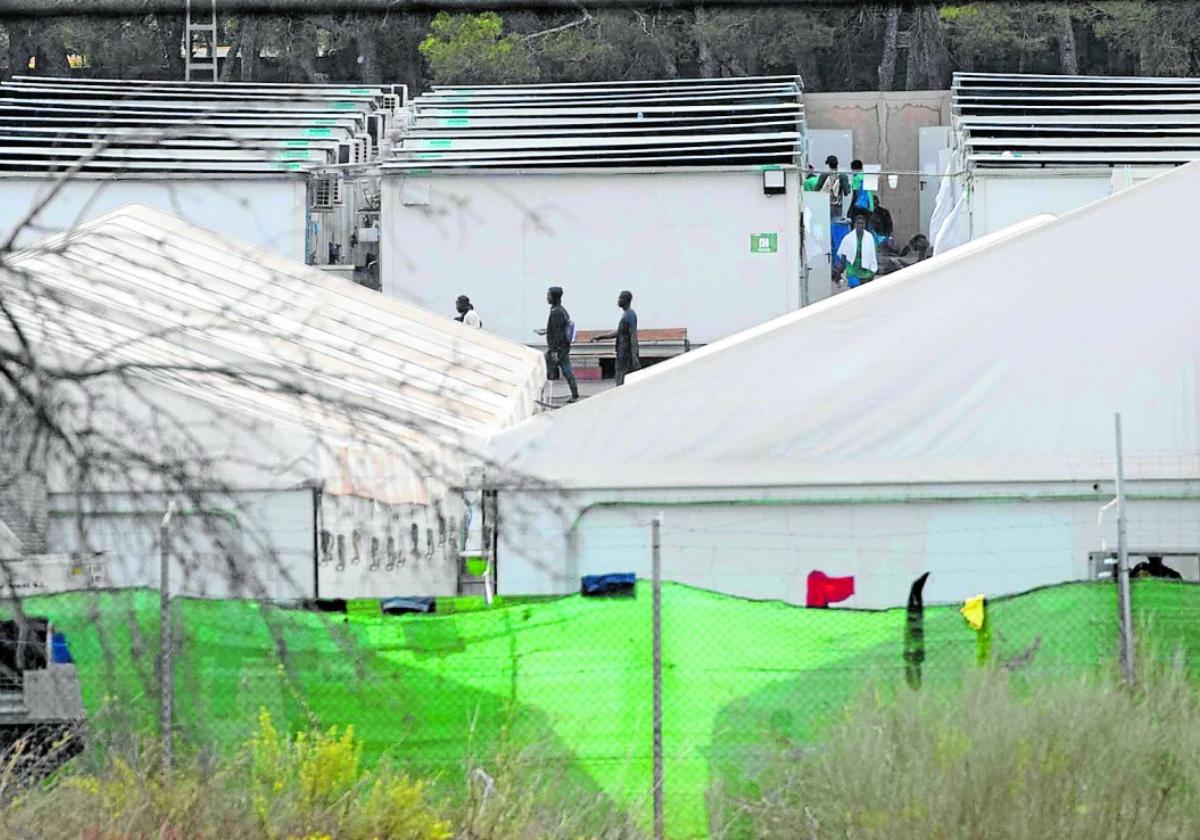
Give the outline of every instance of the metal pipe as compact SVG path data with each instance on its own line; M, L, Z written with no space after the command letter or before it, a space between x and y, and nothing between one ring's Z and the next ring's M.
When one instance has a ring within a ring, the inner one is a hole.
M155 510L107 510L101 509L88 511L70 510L52 510L47 514L53 518L71 518L76 516L91 518L144 517L155 516L159 512ZM241 529L241 524L237 513L230 509L182 508L176 507L173 516L182 517L201 517L220 518L224 520L234 529Z
M497 12L558 10L579 13L580 0L222 0L222 9L225 14L247 13L270 14L319 14L335 12L348 12L401 14L408 12ZM180 0L6 0L0 7L0 19L8 17L87 16L135 16L149 14L176 14L180 13ZM797 0L648 0L588 0L588 9L650 8L686 10L697 8L792 6Z
M161 521L159 530L160 552L160 648L159 657L160 679L160 734L162 741L164 780L169 775L173 761L173 709L174 701L173 658L173 645L170 615L170 580L169 575L170 553L170 525L176 506L175 501L171 499Z
M974 503L1088 502L1099 501L1103 496L1097 492L1089 493L1059 493L1047 492L978 496L889 494L868 496L829 496L788 499L774 497L753 498L653 499L606 500L591 502L580 509L568 530L578 528L584 516L594 509L617 508L670 508L693 507L797 507L833 505L909 504L963 502ZM1126 495L1127 499L1139 501L1200 501L1200 493L1179 492L1175 493L1147 493Z
M664 516L660 513L651 522L652 566L652 655L653 731L653 832L655 840L664 840L664 764L662 738L663 718L661 590L661 527Z
M1122 433L1121 416L1119 412L1114 415L1116 450L1116 498L1118 554L1117 575L1119 610L1120 650L1120 661L1123 679L1127 685L1132 686L1135 678L1134 642L1132 622L1130 579L1126 533Z

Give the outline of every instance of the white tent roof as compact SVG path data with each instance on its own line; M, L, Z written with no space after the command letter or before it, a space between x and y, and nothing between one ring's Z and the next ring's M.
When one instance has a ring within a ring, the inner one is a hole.
M493 457L519 474L567 486L603 488L909 484L1110 479L1114 473L1113 412L1123 413L1126 471L1131 478L1200 478L1200 280L1200 239L1169 223L1168 208L1188 205L1200 191L1200 164L1193 163L1054 220L1035 219L631 377L625 386L503 432L493 440Z
M143 401L171 407L172 416L209 427L200 436L231 459L252 456L258 463L254 478L225 475L232 483L321 481L330 490L394 501L420 499L421 473L456 472L460 453L477 448L482 439L534 413L545 377L541 355L527 348L207 230L155 209L133 205L114 211L10 258L0 277L4 299L46 365L61 364L76 372L123 364L136 379L143 400L117 395L112 400L136 417L147 414ZM0 322L0 348L15 349L15 336L7 322Z

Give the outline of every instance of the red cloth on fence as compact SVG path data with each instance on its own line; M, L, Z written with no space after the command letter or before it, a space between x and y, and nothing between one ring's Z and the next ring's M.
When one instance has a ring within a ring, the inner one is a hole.
M813 570L808 576L806 606L811 607L826 607L830 604L846 600L854 594L854 576L838 577L831 577L819 571Z

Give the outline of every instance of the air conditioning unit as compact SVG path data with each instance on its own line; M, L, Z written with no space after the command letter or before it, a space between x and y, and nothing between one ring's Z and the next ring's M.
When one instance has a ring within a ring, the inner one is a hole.
M311 210L330 210L343 206L343 197L340 176L317 176L311 183Z

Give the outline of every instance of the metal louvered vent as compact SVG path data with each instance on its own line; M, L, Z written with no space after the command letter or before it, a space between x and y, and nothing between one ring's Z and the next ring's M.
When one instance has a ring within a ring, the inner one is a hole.
M794 76L478 87L439 87L413 100L411 121L405 125L386 166L394 169L684 167L796 165L800 159L805 128L801 80Z
M969 166L995 169L1137 166L1172 166L1200 158L1200 78L1100 77L955 73L952 91L953 122Z
M316 177L312 181L311 206L312 210L330 210L344 205L341 186L341 180L337 175Z
M302 172L341 162L364 164L374 163L378 148L369 135L373 124L379 134L399 118L404 97L391 86L306 85L112 80L16 76L0 84L0 173L40 173L77 165L81 175L188 173L255 176ZM351 160L339 161L342 147L355 150Z

